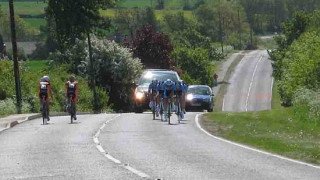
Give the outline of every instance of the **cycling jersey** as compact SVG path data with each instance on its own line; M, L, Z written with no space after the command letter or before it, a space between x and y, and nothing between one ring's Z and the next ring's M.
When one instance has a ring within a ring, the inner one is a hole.
M157 89L158 83L151 82L148 89L148 92L153 93L157 91Z
M164 96L165 98L169 97L172 92L175 92L176 89L174 81L173 83L172 81L170 86L169 83L170 82L165 81L163 84Z

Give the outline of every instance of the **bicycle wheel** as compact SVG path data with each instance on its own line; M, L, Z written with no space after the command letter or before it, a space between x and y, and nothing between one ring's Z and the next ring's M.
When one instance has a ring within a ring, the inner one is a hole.
M45 102L43 102L42 109L43 124L44 125L48 124L47 123L47 107Z
M172 105L170 101L168 104L168 124L170 124L171 110L171 105Z
M160 116L162 122L163 120L163 101L161 99L160 106Z
M71 119L71 125L73 123L74 115L74 104L72 100L71 101L70 113Z
M153 118L154 121L155 119L155 106L156 106L154 101L152 108Z
M180 100L177 105L178 106L177 109L178 123L180 124L181 119L182 121L181 114L181 109Z

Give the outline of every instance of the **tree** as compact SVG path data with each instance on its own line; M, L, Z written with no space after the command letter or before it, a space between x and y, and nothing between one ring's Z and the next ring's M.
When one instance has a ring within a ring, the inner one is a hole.
M99 23L100 17L99 9L106 7L114 5L115 0L74 0L64 1L48 0L48 6L46 10L46 14L49 19L52 19L55 24L54 26L55 32L55 36L59 45L59 49L62 50L75 43L75 40L78 38L82 39L87 32L91 31L92 28Z
M138 29L136 33L133 38L133 42L132 42L131 46L134 56L140 58L142 63L148 68L162 68L169 69L171 65L170 55L171 51L172 53L173 47L168 36L162 33L158 33L154 31L154 29L152 25L144 25L142 28ZM128 42L127 46L130 46Z
M201 48L197 48L193 49L184 47L179 47L181 48L176 48L171 55L171 58L178 68L179 68L183 69L182 78L189 83L194 84L206 84L210 86L214 85L213 84L214 66L210 61L208 50Z

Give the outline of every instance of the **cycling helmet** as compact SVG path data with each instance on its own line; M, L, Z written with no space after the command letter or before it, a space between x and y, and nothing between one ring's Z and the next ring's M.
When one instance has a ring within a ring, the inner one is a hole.
M166 84L170 86L174 83L170 80L172 79L167 79Z
M44 82L50 82L50 77L48 76L43 76L41 80Z
M71 82L74 82L75 80L75 76L71 75L69 78L70 83Z
M158 82L158 80L154 78L153 80L152 78L152 83L155 84L159 83Z

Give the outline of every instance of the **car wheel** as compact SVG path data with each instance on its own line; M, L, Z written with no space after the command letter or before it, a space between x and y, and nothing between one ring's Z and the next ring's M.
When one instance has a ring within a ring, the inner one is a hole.
M135 104L134 111L136 113L143 113L143 109L141 107L137 107Z

